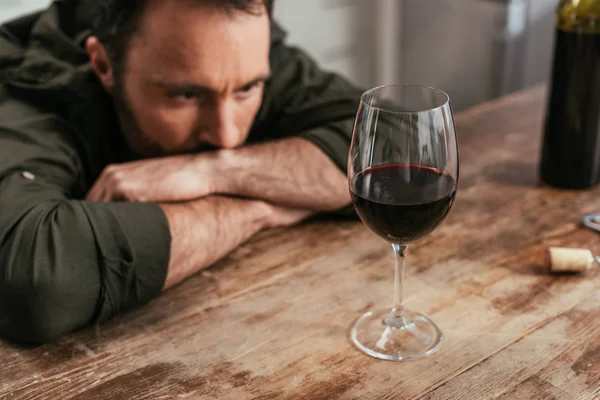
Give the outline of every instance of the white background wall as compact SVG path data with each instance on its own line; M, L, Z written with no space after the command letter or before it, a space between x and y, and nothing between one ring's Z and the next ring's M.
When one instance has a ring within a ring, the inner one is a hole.
M551 68L554 38L554 10L559 0L275 0L275 17L290 31L290 39L313 54L324 67L338 71L365 88L387 83L418 84L438 87L450 93L455 110L459 110L506 93L547 80Z
M51 0L0 0L0 23L29 12L39 9L47 7L51 2Z
M528 30L526 62L527 66L525 70L524 81L525 85L529 85L548 79L551 71L551 64L553 55L554 43L554 36L555 10L560 0L529 0L529 5Z
M335 71L343 75L361 85L369 86L373 73L373 54L372 27L374 7L381 0L275 0L274 17L284 28L288 33L288 43L302 48L315 58L323 68Z

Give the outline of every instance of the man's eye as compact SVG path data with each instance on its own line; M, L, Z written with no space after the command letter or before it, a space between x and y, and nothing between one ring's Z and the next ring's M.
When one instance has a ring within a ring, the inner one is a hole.
M254 91L260 88L263 84L263 82L259 82L249 85L245 86L240 89L239 88L238 94L244 97L250 96Z
M175 90L168 91L166 94L170 100L181 103L182 102L188 103L197 102L203 101L206 95L197 91L191 90L187 90L183 89L179 90L173 89Z
M173 97L179 99L188 101L192 100L196 100L198 97L198 95L196 93L192 92L181 92L173 94Z
M244 86L246 87L241 88L240 92L242 93L246 93L251 91L258 87L258 83L253 83L255 84Z

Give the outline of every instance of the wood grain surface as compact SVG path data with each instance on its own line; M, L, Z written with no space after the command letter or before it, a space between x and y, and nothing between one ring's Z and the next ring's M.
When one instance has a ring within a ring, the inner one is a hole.
M581 275L549 275L542 267L545 246L585 247L600 255L600 235L581 226L582 215L600 211L600 188L587 191L564 191L541 186L537 177L542 120L545 106L545 88L537 87L464 111L455 118L460 141L461 171L457 201L447 220L432 234L409 249L405 294L408 307L428 313L445 332L440 352L420 361L397 363L375 360L357 351L347 339L351 322L368 309L390 305L393 273L392 249L357 221L315 221L296 227L262 234L218 264L137 311L120 316L106 324L70 335L52 344L28 349L0 340L0 399L420 399L600 399L600 267Z

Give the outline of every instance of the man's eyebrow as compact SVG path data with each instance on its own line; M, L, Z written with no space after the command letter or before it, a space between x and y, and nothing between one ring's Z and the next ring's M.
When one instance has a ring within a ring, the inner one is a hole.
M216 90L207 86L195 83L182 81L182 82L173 81L165 80L158 78L154 78L156 79L152 79L152 83L158 86L166 89L182 91L187 91L199 93L215 93ZM271 75L269 74L264 74L233 90L236 92L240 91L255 85L266 81L270 79Z
M176 81L164 80L159 78L151 79L152 84L168 90L174 90L188 92L203 92L207 93L210 92L214 92L214 90L206 86L194 83L183 81Z
M234 91L239 91L250 87L255 85L259 83L265 82L270 79L271 75L269 74L264 74L241 86L235 89Z

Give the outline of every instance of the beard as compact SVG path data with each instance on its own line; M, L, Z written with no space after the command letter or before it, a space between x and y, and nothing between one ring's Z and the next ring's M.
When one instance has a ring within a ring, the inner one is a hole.
M127 98L124 84L121 79L115 78L115 83L113 95L113 102L115 110L120 126L122 133L129 148L132 152L135 159L153 158L160 157L165 155L159 144L148 137L143 133Z
M134 160L138 160L150 158L155 158L175 155L194 154L202 152L218 150L218 148L211 145L198 143L198 145L193 149L182 151L172 154L165 152L158 142L145 135L138 122L126 94L123 82L117 79L113 92L113 103L122 134L129 149L132 153Z

